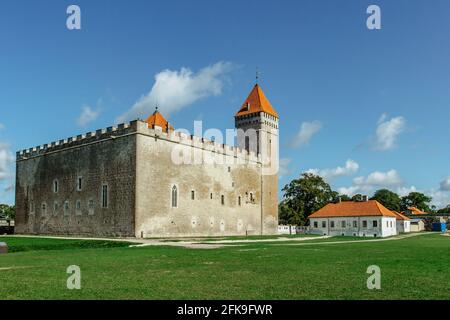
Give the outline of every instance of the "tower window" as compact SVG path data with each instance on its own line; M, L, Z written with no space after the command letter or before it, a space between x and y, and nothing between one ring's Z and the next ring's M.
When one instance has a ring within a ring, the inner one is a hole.
M108 185L104 184L103 186L102 184L102 208L107 208L108 206Z
M42 209L42 213L44 216L47 212L47 207L46 203L42 203L41 207Z
M173 185L171 193L172 207L177 207L177 188L178 187L174 186Z
M69 214L70 204L69 206L69 201L65 201L64 206L64 213L65 215Z
M221 204L224 205L225 204L224 195L221 195Z
M254 201L253 194L254 193L250 193L250 202L253 202Z
M58 208L59 206L57 201L54 202L53 210L54 214L57 214L58 210Z
M195 200L195 192L193 189L191 192L191 200Z
M82 190L82 177L78 177L77 182L77 190L80 191Z
M245 150L248 151L249 151L250 145L250 138L251 137L247 136L245 138Z
M210 193L210 199L213 199L213 195L214 194Z
M239 196L238 199L238 205L241 206L241 196Z
M94 201L93 199L89 199L88 204L88 208L89 214L94 214Z
M58 180L55 179L53 182L53 192L56 193L58 192Z

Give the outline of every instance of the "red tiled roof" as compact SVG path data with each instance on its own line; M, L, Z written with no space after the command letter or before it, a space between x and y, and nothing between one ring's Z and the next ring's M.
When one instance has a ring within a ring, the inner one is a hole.
M264 112L277 118L279 118L277 113L268 100L260 86L256 84L238 112L235 115L236 117L239 116L251 114L255 113Z
M406 221L412 220L401 213L395 211L391 211L396 215L397 218L395 219L400 220L408 220Z
M309 216L309 218L346 217L369 216L383 216L397 218L397 216L391 211L375 200L370 200L368 201L360 202L346 201L339 203L333 204L335 203L327 204L326 206Z
M164 132L166 132L169 130L167 129L173 130L175 130L174 129L162 115L159 111L155 110L155 112L145 121L148 123L148 127L154 129L156 125L157 126L161 127Z

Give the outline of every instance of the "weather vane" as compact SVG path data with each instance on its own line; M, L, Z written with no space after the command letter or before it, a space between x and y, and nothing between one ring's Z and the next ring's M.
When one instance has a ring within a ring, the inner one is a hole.
M259 70L257 66L256 68L256 84L258 84L259 78Z

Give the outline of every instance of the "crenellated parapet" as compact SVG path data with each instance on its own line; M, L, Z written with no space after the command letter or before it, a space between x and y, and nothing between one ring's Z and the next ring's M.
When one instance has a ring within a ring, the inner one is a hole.
M51 153L63 151L67 149L81 147L85 145L97 143L107 140L117 139L124 136L135 134L141 134L192 148L198 150L210 151L213 154L233 157L245 162L261 162L261 157L253 152L237 147L219 143L205 138L187 134L183 132L174 130L163 131L158 128L149 128L148 123L141 120L135 120L128 123L124 123L100 129L64 139L22 150L16 152L16 161L21 161Z

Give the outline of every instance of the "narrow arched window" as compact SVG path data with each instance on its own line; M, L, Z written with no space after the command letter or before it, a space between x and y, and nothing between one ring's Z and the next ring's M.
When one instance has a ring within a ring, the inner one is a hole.
M172 188L172 207L177 207L177 188L178 187L174 186Z

